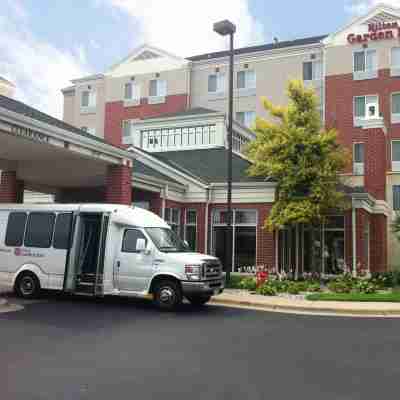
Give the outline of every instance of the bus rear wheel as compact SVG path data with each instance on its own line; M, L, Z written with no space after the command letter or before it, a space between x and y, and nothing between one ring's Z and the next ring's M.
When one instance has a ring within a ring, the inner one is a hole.
M36 275L30 272L26 272L21 274L18 278L15 286L15 290L18 296L26 299L30 299L37 298L40 292L40 284L39 280Z

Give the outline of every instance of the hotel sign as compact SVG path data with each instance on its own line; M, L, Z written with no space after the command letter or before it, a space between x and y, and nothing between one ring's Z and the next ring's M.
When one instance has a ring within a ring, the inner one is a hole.
M371 41L389 40L391 39L400 38L400 27L398 22L393 22L387 23L384 22L380 23L374 23L368 25L368 33L362 34L356 34L352 33L347 36L347 40L350 44L354 44L365 43Z
M10 134L28 139L36 142L43 143L49 143L51 138L47 135L33 129L19 126L10 124L7 124L0 122L0 129L4 130Z

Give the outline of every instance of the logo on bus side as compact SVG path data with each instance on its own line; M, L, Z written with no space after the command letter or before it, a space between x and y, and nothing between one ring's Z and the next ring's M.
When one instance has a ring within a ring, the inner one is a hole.
M44 257L44 254L34 252L28 249L19 248L15 248L14 251L14 255L17 256L31 257L40 258Z

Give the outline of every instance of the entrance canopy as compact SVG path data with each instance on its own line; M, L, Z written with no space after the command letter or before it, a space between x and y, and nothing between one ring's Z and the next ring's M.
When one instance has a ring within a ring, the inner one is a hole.
M102 140L52 117L38 111L18 101L4 96L0 96L0 171L13 171L16 175L16 179L24 184L24 188L45 193L55 193L59 190L70 188L86 188L106 186L109 182L110 169L119 167L131 169L132 165L133 154L122 149L111 145Z

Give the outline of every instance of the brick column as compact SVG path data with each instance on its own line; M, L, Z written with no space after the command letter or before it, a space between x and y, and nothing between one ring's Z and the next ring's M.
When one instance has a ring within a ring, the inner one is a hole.
M113 165L108 167L107 172L105 192L105 202L110 203L120 204L131 205L132 201L131 171L131 168L125 165Z
M370 263L371 267L371 272L383 272L388 270L387 262L387 254L388 250L387 235L387 225L388 221L386 216L382 214L375 214L371 216L370 237L370 255L371 259Z
M23 203L23 199L24 185L22 181L17 181L17 175L16 171L1 171L0 192L0 203Z

